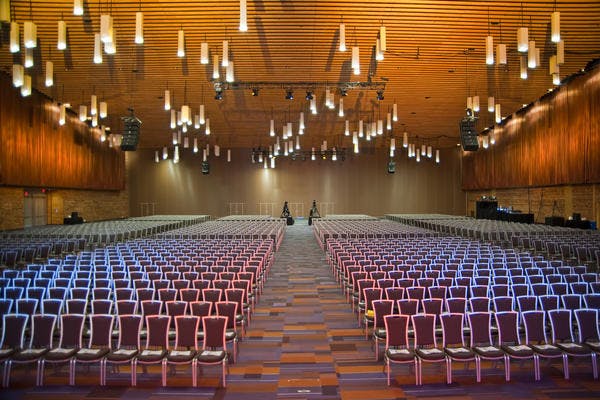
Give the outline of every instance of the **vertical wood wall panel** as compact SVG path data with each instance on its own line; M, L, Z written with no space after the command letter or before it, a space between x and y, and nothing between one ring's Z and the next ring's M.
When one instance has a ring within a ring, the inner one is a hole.
M478 190L594 183L600 182L600 68L596 68L582 76L574 77L570 82L553 93L544 96L527 110L513 115L501 126L495 126L496 144L487 149L463 154L462 183L463 190Z
M45 97L34 91L30 97L22 98L18 90L13 87L10 78L5 74L0 74L0 91L2 99L0 103L0 185L68 188L102 190L121 190L125 188L125 168L124 155L120 150L109 148L107 143L100 143L87 125L79 121L75 114L69 112L65 126L58 125L58 106Z

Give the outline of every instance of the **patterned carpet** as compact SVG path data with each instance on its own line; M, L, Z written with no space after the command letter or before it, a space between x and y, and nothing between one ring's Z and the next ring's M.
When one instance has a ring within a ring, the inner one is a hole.
M47 368L45 387L34 387L34 368L16 367L11 382L12 389L0 391L0 399L71 399L82 398L105 399L245 399L249 400L288 399L436 399L569 399L600 398L600 382L592 379L590 361L571 363L571 381L563 380L561 365L542 363L542 381L534 382L531 363L512 363L512 381L505 384L501 364L494 368L484 362L483 383L475 383L474 364L466 369L458 363L453 370L454 384L446 385L443 367L428 365L424 367L424 387L414 386L414 372L405 366L395 366L392 387L387 387L382 361L375 362L371 342L364 340L364 334L338 286L333 279L323 253L305 221L297 221L295 226L288 227L245 339L240 343L238 362L231 366L226 389L217 388L221 371L217 368L205 368L199 373L198 388L192 388L189 367L168 376L169 387L160 388L160 370L150 367L146 373L138 372L138 388L130 388L127 370L109 376L109 387L98 387L98 367L78 367L76 387L67 386L67 370Z

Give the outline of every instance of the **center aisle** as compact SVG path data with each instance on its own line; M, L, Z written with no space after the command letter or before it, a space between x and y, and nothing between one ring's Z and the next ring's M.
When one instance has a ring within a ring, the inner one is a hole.
M226 398L238 391L263 399L270 398L274 393L279 398L395 398L403 393L400 388L386 388L382 361L375 362L371 342L365 341L363 331L358 326L357 320L331 273L325 257L306 221L297 221L295 225L287 227L285 238L276 254L274 263L250 325L247 336L241 344L238 363L231 366L230 385Z

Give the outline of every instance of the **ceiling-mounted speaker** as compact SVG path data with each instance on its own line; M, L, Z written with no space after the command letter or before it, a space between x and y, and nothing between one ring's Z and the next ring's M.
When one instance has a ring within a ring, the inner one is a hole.
M120 145L122 151L136 151L139 140L140 127L142 122L138 118L133 115L133 111L134 110L130 109L131 115L120 118L124 121L124 127L122 136L121 147Z
M207 175L210 173L210 166L208 162L209 161L203 161L201 165L201 170L202 174Z
M478 151L479 147L477 132L475 126L475 118L468 116L461 120L459 125L460 129L460 134L461 144L464 151Z
M394 174L395 172L396 166L394 161L392 160L390 160L387 167L387 172L390 174Z

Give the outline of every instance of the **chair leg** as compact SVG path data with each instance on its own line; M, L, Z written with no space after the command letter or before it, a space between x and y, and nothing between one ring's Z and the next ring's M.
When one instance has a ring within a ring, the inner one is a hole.
M38 359L37 363L36 374L36 386L41 386L41 382L42 364L42 359Z
M45 369L45 362L42 358L40 361L40 369L38 382L38 386L43 386L44 375Z
M567 354L563 354L562 359L563 357L563 365L564 379L568 380L570 378L569 369L569 365L568 356Z
M598 379L598 370L597 361L597 357L596 353L591 352L592 366L594 379Z
M475 358L476 376L476 380L479 384L481 381L481 361L479 356L476 356Z
M197 363L196 359L193 359L192 362L191 366L192 370L192 383L193 387L197 387Z
M388 367L387 368L387 385L390 386L390 378L391 366L389 360L390 359L386 359L386 361L384 365L384 368Z
M163 359L161 363L161 370L162 386L165 387L166 385L167 366L167 362L166 359Z
M131 368L131 386L134 387L137 385L137 362L134 358L132 361Z
M422 385L422 362L418 359L417 358L416 365L417 363L416 377L417 381L417 385Z
M222 364L222 380L223 386L225 389L226 385L226 373L227 365L226 367L227 362L226 359L225 359Z
M70 386L74 386L75 384L75 380L74 376L75 372L75 366L76 360L77 359L73 358L69 361L69 384Z
M538 381L541 379L541 374L539 362L539 356L536 354L534 354L534 364L535 380Z
M506 382L509 382L510 380L510 357L506 355L504 356L505 370L505 378Z
M448 356L446 359L446 370L447 380L447 384L451 384L452 382L452 361Z
M6 387L5 388L9 387L10 376L11 372L12 364L12 360L8 359L10 360L5 361L4 364L3 374L2 381L2 387Z

